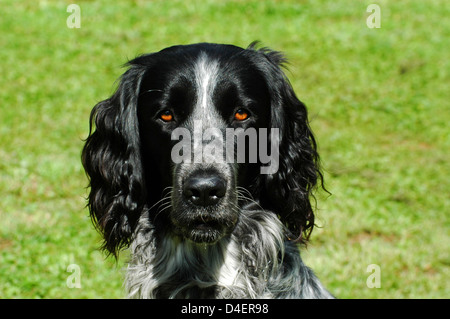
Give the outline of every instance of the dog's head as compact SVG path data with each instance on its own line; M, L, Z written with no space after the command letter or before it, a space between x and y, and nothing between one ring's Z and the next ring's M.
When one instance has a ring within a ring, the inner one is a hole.
M90 180L89 208L94 222L105 236L104 248L113 253L128 245L139 218L144 211L148 211L151 221L159 231L199 243L214 243L231 232L239 219L239 210L252 203L278 215L289 231L298 240L307 240L314 224L314 216L310 202L311 191L322 177L314 138L309 127L306 108L298 99L281 69L284 58L280 53L266 49L256 49L252 44L247 50L235 46L202 43L192 45L171 47L156 53L141 56L129 62L129 69L122 75L118 89L110 98L97 104L91 114L91 131L83 150L82 161Z

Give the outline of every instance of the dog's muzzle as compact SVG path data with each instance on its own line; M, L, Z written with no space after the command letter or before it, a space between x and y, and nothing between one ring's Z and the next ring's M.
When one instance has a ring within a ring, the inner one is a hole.
M177 171L173 195L173 209L171 213L171 220L175 227L175 233L194 242L211 244L216 242L228 234L233 230L238 219L237 198L233 170L232 165L226 165L180 164Z

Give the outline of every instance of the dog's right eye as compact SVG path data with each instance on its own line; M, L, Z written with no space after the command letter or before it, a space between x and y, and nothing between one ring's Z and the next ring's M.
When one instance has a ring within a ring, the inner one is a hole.
M234 117L235 120L239 121L243 121L249 118L249 112L247 110L243 109L238 109L235 114Z
M165 110L163 111L159 114L159 118L165 122L171 122L174 118L172 112L169 110Z

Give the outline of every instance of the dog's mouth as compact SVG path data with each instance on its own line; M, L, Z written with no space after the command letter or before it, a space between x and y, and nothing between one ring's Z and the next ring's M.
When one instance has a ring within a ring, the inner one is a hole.
M191 228L197 230L220 229L222 226L220 222L219 221L209 217L204 217L197 219L192 222Z
M210 216L204 216L194 219L188 226L188 239L189 239L197 243L202 243L211 244L216 242L225 235L226 231L226 223Z
M203 243L210 244L214 243L223 237L224 228L219 222L215 221L210 221L206 222L202 220L193 222L190 228L188 238L193 241L197 243Z
M214 244L222 238L231 232L235 225L236 220L224 220L217 218L209 216L201 216L188 221L186 221L182 224L176 221L178 231L176 232L183 237L195 243L202 244Z

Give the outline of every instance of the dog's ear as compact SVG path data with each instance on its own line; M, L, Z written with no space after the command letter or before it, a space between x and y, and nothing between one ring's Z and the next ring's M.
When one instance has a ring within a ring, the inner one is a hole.
M141 161L138 123L136 110L140 84L144 71L142 67L134 65L122 75L116 92L108 99L98 103L91 112L90 121L90 132L82 152L82 163L90 181L90 193L88 197L88 205L93 223L102 234L104 238L103 248L117 257L117 253L123 248L129 245L133 229L141 212L144 208L145 188Z
M281 53L264 48L257 51L263 58L265 64L263 71L268 80L268 87L271 98L271 128L279 128L279 137L278 144L279 158L278 169L275 173L261 176L264 181L262 186L264 194L261 199L263 205L277 213L282 221L287 227L291 233L290 235L299 242L306 243L314 226L314 214L311 200L314 198L312 192L317 185L323 186L323 177L320 167L320 160L315 139L309 125L307 110L305 106L297 97L290 83L281 68L286 61Z

